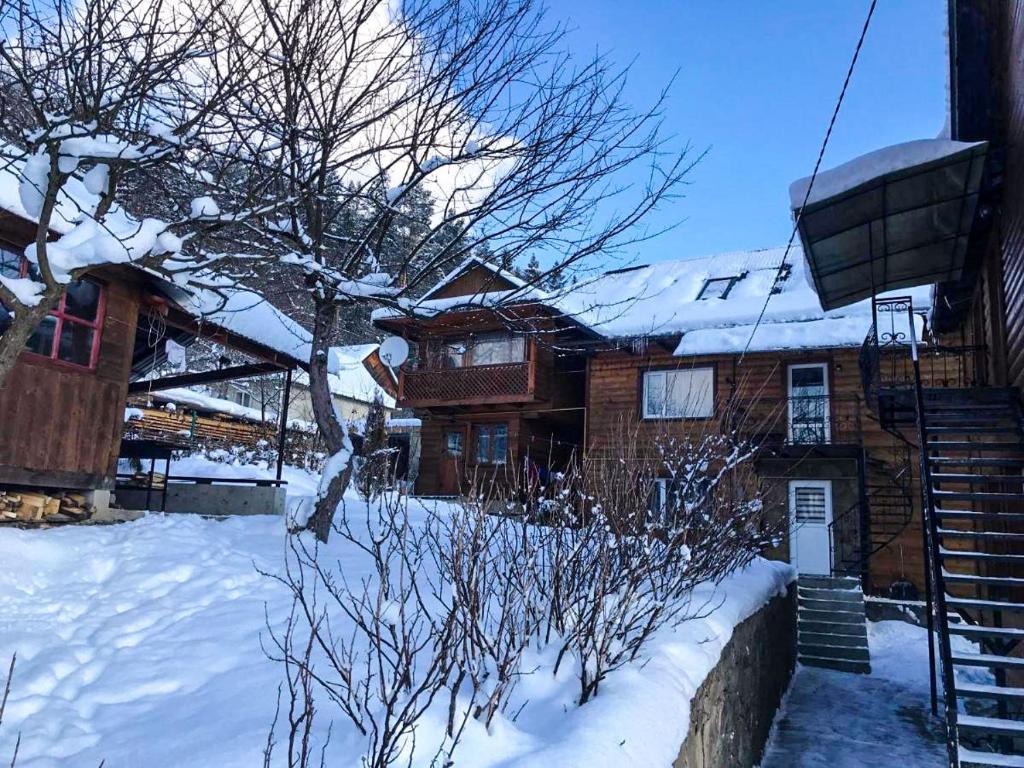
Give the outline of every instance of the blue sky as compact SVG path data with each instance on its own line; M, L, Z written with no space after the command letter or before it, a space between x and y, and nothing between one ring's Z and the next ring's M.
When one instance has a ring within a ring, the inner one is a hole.
M789 182L810 173L866 14L869 0L551 0L550 12L570 24L572 48L582 56L599 49L624 66L635 58L627 95L637 106L650 103L670 77L678 71L665 116L667 129L696 149L711 148L707 158L693 171L685 198L670 204L651 221L656 227L680 222L676 229L640 247L636 257L640 263L782 244L792 231L787 199ZM911 139L935 137L944 125L946 105L945 0L880 0L823 165L826 169L878 147Z

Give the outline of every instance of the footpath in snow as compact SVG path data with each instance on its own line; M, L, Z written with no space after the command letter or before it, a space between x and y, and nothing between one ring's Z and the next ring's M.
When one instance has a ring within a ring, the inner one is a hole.
M868 624L872 674L860 675L810 667L799 666L783 709L777 717L772 739L760 768L863 768L867 766L897 766L901 768L934 768L946 763L946 751L942 723L931 717L926 630L901 621L882 621Z
M267 623L280 628L291 605L282 585L258 573L281 571L287 541L282 518L264 516L211 520L189 515L151 515L130 524L33 530L0 529L0 664L18 652L13 688L0 735L0 763L6 764L19 731L22 739L19 768L90 768L105 759L107 768L135 767L250 768L260 765L282 675L282 667L266 658L261 648ZM620 766L670 766L687 730L690 698L716 662L735 625L785 588L791 574L787 565L759 560L706 595L717 607L710 615L658 636L649 647L648 662L613 672L597 698L580 709L573 702L577 684L567 666L557 678L551 674L551 653L537 652L509 710L523 709L517 719L497 717L489 734L474 720L456 757L460 768L548 766ZM358 767L362 741L347 719L335 715L326 764ZM351 579L371 572L356 547L332 541L325 552ZM442 730L444 718L429 712L416 741L426 743ZM325 714L318 723L321 737L329 724Z

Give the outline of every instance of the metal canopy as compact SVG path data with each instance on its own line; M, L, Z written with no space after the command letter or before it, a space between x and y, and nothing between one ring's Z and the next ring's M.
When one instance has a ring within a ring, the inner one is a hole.
M938 139L899 144L868 154L817 176L798 224L809 272L824 310L846 306L879 293L959 278L963 269L969 236L974 220L988 146L987 142L967 143ZM790 186L791 204L796 215L806 195L809 179L803 179Z

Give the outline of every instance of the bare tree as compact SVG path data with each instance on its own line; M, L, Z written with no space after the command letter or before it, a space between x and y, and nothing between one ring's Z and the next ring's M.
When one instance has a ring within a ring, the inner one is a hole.
M545 254L554 262L549 272L564 273L649 234L637 228L646 214L675 190L688 168L686 151L671 151L659 133L658 108L635 112L622 101L625 74L600 57L578 64L565 51L563 29L553 26L534 0L411 0L398 6L385 0L313 0L282 2L263 1L234 15L227 27L237 31L235 45L256 55L250 86L225 111L234 139L258 165L287 211L259 220L281 251L277 266L299 270L312 312L311 393L318 425L332 453L338 456L309 524L323 541L328 538L333 515L351 474L351 449L343 426L333 413L327 381L328 349L338 335L339 317L352 306L385 306L406 310L425 282L473 253L495 253L508 266L526 252ZM647 166L647 184L630 185L620 179L620 171ZM425 189L434 205L408 210L401 203ZM397 243L387 264L381 261L386 243Z
M106 264L129 264L156 270L182 284L194 279L215 283L213 274L239 261L237 251L247 251L244 240L235 242L230 258L214 247L218 238L235 232L245 217L267 212L261 191L248 184L236 150L223 140L214 118L217 106L237 90L239 73L247 69L248 51L209 41L227 40L218 4L160 0L57 0L51 3L2 0L0 18L7 38L0 44L0 123L5 140L0 150L0 170L14 179L24 214L35 223L34 239L24 254L28 268L19 275L0 275L0 318L0 385L38 323L55 307L68 285ZM205 278L189 276L205 269Z

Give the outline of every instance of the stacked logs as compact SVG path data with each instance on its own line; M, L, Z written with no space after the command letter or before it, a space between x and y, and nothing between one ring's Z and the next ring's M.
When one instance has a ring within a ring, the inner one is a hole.
M47 493L21 490L0 490L0 522L44 522L48 523L69 522L77 522L88 519L94 513L94 508L88 502L84 494L73 492L69 492L52 495Z

